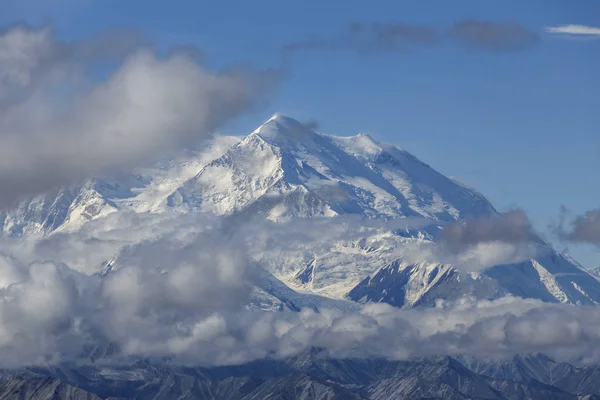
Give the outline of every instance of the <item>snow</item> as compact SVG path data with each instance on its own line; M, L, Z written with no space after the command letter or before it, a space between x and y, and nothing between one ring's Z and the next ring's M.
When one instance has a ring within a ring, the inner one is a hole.
M550 273L541 265L535 259L531 262L533 266L538 273L540 278L540 282L545 286L549 293L550 293L559 301L564 303L568 301L567 295L563 292L551 273ZM577 290L581 292L581 288Z
M63 231L76 232L92 220L103 218L113 213L126 212L166 214L173 213L207 213L225 217L236 214L260 215L276 223L311 218L329 218L352 215L374 219L421 217L428 219L431 225L420 229L400 231L366 229L350 239L342 237L324 238L320 243L297 243L295 247L281 249L258 244L250 247L250 255L264 271L265 282L256 282L254 307L273 310L290 307L290 302L311 306L329 301L346 308L348 296L356 301L387 301L402 306L433 305L438 298L448 299L466 295L478 298L495 298L509 294L558 302L594 304L600 301L600 283L572 260L556 253L515 265L496 267L477 275L463 273L450 266L423 261L409 264L402 261L403 251L408 245L435 240L436 227L446 221L462 221L469 217L484 217L496 215L495 209L480 193L439 173L406 151L396 146L379 142L366 134L342 137L313 132L294 119L276 114L246 137L218 136L200 148L184 151L176 156L116 178L96 177L78 185L27 200L0 216L3 236L50 235Z

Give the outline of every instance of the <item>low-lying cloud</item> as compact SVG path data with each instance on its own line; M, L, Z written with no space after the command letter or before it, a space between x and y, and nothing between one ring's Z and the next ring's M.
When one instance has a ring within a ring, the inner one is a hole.
M406 251L402 258L409 263L417 263L423 261L454 265L458 269L468 272L478 272L497 265L514 264L532 259L546 252L551 251L551 247L544 243L533 228L527 215L521 210L513 210L490 217L472 218L463 222L451 222L443 225L440 233L435 242L418 243L407 246Z
M442 244L448 250L454 253L461 252L472 246L487 242L498 242L510 244L532 243L540 240L533 228L527 215L522 210L513 210L505 213L487 218L476 218L468 220L464 223L456 222L449 223L444 226L442 233Z
M268 312L244 310L253 295L253 282L260 278L250 255L259 249L277 248L286 253L298 246L327 248L331 241L352 241L368 235L379 235L389 231L426 227L431 221L415 219L383 221L346 217L323 220L304 220L279 224L257 220L241 223L240 218L218 218L200 214L189 215L139 214L122 212L89 222L80 231L59 233L40 239L4 240L0 267L3 279L0 286L0 364L7 367L75 361L84 363L89 361L90 350L110 346L119 350L105 362L130 362L132 357L170 358L171 362L190 365L218 365L237 364L268 357L289 357L312 347L325 348L333 357L383 357L401 359L444 354L507 358L517 353L543 352L559 359L600 362L597 349L600 342L600 312L594 308L574 307L508 297L493 301L478 301L466 298L457 302L441 302L433 309L402 310L383 304L369 304L355 312L350 309L305 309L300 312ZM508 245L533 239L528 225L519 212L512 212L487 222L477 220L460 228L452 227L445 235L463 254L482 244L499 242ZM93 273L101 269L103 260L113 260L113 269L102 276Z
M34 28L18 24L0 32L0 185L3 189L0 195L0 207L6 207L21 197L39 193L114 169L134 167L175 149L192 145L225 123L264 101L264 95L277 79L277 74L271 71L239 70L213 71L206 68L188 51L174 51L161 55L136 35L128 32L109 32L82 42L65 42L56 37L51 28Z

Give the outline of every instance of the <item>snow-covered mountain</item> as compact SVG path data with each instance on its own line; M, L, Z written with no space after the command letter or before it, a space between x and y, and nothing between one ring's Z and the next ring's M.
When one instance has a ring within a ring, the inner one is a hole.
M495 299L507 295L539 299L546 302L556 302L591 305L600 304L600 287L592 276L584 270L575 265L566 257L547 248L546 253L534 259L512 264L497 265L478 273L465 273L450 265L425 262L410 264L397 260L381 268L361 282L348 293L348 297L357 302L384 302L398 307L409 306L434 306L437 299L455 300L464 295L480 299Z
M386 302L400 307L431 306L439 299L455 299L464 295L488 299L510 294L553 302L596 304L600 301L600 282L569 259L547 248L535 259L493 267L477 273L466 272L455 266L423 260L408 263L403 258L403 249L411 245L436 242L441 223L496 216L495 208L481 194L439 173L409 153L395 146L379 143L367 135L340 137L314 132L292 118L275 115L245 138L218 136L208 145L118 178L97 178L25 201L0 216L4 236L49 235L64 231L76 232L92 220L123 211L160 214L207 213L226 218L255 216L275 225L314 219L335 221L340 218L353 217L385 222L380 226L346 226L353 234L320 235L316 240L294 242L282 248L275 242L252 237L251 255L260 271L254 298L259 308L274 309L318 306L320 302L342 304L346 302ZM390 220L412 221L411 216L427 222L415 227L395 228L384 224ZM120 263L118 251L111 259L111 267ZM289 231L277 234L284 238Z
M246 209L266 214L270 219L277 220L293 217L328 216L343 214L396 217L421 216L438 220L455 220L470 216L489 215L495 211L485 198L438 173L408 153L396 147L380 144L366 135L343 138L315 133L291 118L276 115L220 157L210 163L169 197L169 206L226 214Z

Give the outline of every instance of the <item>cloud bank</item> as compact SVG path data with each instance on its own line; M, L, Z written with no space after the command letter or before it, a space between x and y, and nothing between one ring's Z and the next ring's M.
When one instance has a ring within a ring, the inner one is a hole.
M162 153L194 144L228 121L260 104L265 94L277 80L277 74L269 71L236 70L214 71L205 68L191 52L174 50L163 56L131 32L108 32L83 42L65 42L56 37L50 27L36 29L18 24L0 32L0 185L3 189L0 198L0 206L7 206L23 196L35 194L112 169L129 168L157 157Z
M241 226L239 218L222 219L203 215L165 215L116 213L84 225L81 232L56 234L37 240L4 240L0 263L0 349L3 355L0 365L4 367L69 362L90 363L90 354L106 354L105 362L122 364L141 357L158 360L168 356L171 363L187 365L231 365L269 357L282 358L297 354L311 347L325 348L333 357L383 357L399 359L437 355L467 355L504 359L518 353L543 352L558 359L599 362L600 312L594 308L576 307L508 297L493 301L476 301L466 298L454 303L439 302L434 309L402 310L383 304L370 304L356 311L333 309L305 309L298 313L250 311L245 308L251 298L258 271L251 260L249 247L278 247L287 252L299 244L325 246L327 240L353 240L370 233L424 226L425 220L372 221L363 225L357 218L302 221L288 225L249 221ZM506 243L517 243L506 232L518 232L525 242L530 238L528 225L516 211L487 222L478 220L459 229L452 226L447 234L459 248L481 244L473 232L479 232L483 241L502 240ZM101 269L103 260L118 260L103 275L92 274Z

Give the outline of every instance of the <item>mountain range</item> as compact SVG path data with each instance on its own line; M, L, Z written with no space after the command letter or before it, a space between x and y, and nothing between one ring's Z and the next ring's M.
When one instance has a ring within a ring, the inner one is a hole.
M582 368L566 363L558 363L542 355L519 356L502 363L482 363L475 360L444 357L407 361L388 361L381 359L362 360L358 359L333 360L320 349L312 349L282 361L266 360L232 367L195 368L164 365L158 367L142 362L126 368L110 368L99 366L76 368L71 366L32 368L4 373L0 382L0 396L4 399L58 400L137 399L169 400L174 399L234 399L238 400L263 399L325 399L330 400L363 399L383 400L394 399L443 399L510 400L533 399L564 400L599 400L598 368Z

